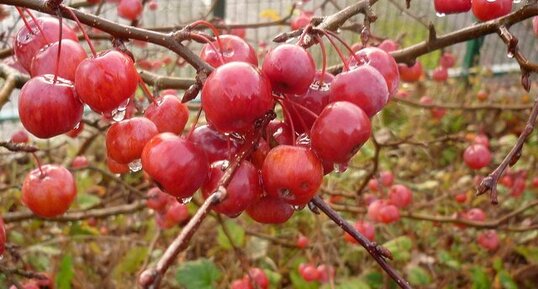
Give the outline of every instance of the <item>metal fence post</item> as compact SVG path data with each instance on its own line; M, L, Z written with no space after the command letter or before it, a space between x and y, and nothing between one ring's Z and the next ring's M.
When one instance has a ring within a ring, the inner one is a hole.
M226 0L214 0L216 1L215 6L213 13L214 17L217 18L225 19L226 5Z

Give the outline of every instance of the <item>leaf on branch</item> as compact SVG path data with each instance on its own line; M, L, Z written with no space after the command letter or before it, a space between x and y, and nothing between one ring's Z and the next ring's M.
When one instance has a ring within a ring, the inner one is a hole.
M408 279L407 279L412 285L421 286L427 285L431 283L432 282L431 278L429 274L426 270L419 266L412 266L407 269L407 275Z
M199 259L195 261L190 261L186 262L179 267L176 273L176 279L180 285L184 286L187 289L212 289L216 288L215 283L220 279L221 273L214 263L210 260L206 259Z
M262 10L259 15L261 17L259 18L264 18L269 19L272 21L276 21L280 19L282 19L281 18L278 11L273 9L264 9L266 10Z
M409 260L411 256L410 254L412 247L412 241L409 237L405 236L401 236L397 238L396 238L385 243L385 244L382 245L391 252L393 256L393 260L398 261L404 261Z
M56 287L54 288L61 289L71 289L71 282L74 276L73 261L72 257L71 255L67 255L62 258L62 259L57 273L55 279Z

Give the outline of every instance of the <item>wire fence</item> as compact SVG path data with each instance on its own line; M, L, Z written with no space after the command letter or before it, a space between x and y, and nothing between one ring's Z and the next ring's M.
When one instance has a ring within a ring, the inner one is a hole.
M438 36L471 25L475 22L471 13L467 13L437 17L433 7L433 1L413 1L410 9L406 11L404 1L389 0L378 3L373 7L378 19L372 26L372 33L377 36L388 38L401 38L403 47L422 41L427 38L428 33L427 24L431 22L435 24ZM195 1L175 0L156 0L160 7L155 11L145 11L140 25L144 27L164 27L185 24L208 15L214 2L210 0ZM238 23L255 23L271 21L287 15L295 1L288 0L219 0L224 2L225 22L229 24ZM497 35L490 35L485 38L484 44L480 52L480 66L488 67L517 68L514 60L507 57L506 47ZM538 61L538 47L532 29L531 19L509 28L519 39L520 48L530 60ZM349 0L311 0L303 4L302 10L315 10L315 15L319 16L331 14L356 1ZM8 7L9 17L0 22L0 35L4 35L0 47L5 48L11 45L13 35L22 24L16 10ZM271 26L260 29L246 29L246 39L255 47L262 41L268 43L278 33L289 30L289 26ZM10 101L0 112L0 137L4 137L8 131L5 124L12 127L13 120L17 118L17 91L14 91ZM125 24L130 22L117 17L115 5L107 2L100 9L99 16ZM151 45L146 48L139 48L131 44L136 57L166 53L163 49ZM460 66L466 52L466 43L461 43L448 48L457 58ZM440 53L435 53L422 58L426 68L434 68ZM350 43L359 42L359 32L343 31L343 37ZM195 72L187 67L173 71L176 76L192 76ZM329 52L329 64L335 64L340 62L335 52ZM97 7L82 8L85 12L96 13ZM199 50L200 44L192 43L188 45L195 51ZM313 48L314 58L321 59L320 52ZM362 19L360 15L351 20L361 23ZM520 8L522 4L514 4L514 9Z

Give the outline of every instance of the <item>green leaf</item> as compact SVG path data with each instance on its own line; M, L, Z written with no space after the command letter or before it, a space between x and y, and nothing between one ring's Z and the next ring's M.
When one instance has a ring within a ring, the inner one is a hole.
M365 281L360 278L354 278L350 279L346 279L339 281L339 285L335 286L335 289L371 289L371 288ZM320 289L331 289L330 284L324 284L322 288Z
M240 247L244 246L245 240L245 231L242 226L239 226L236 222L230 221L226 221L224 224L231 240L235 246ZM220 246L228 250L233 248L228 238L224 232L224 231L221 225L218 229L217 241Z
M62 258L62 259L59 266L59 269L56 275L55 280L56 288L59 289L71 289L71 282L74 276L73 261L71 255L67 255Z
M91 207L101 202L101 199L98 197L94 195L86 194L79 194L77 195L76 204L77 202L79 208L82 209L86 209Z
M497 274L496 279L498 279L500 284L501 284L502 288L507 289L518 289L518 287L515 281L511 278L510 274L506 271L502 270Z
M461 263L457 260L452 257L447 251L443 250L438 252L437 256L440 263L452 268L459 270L461 267Z
M215 282L221 278L221 273L214 263L210 260L206 259L199 259L195 261L189 261L182 264L178 269L176 273L176 279L180 285L184 286L187 289L212 289L216 288Z
M515 250L520 254L524 256L527 261L534 264L538 263L538 247L533 247L521 246L517 246Z
M491 288L491 284L489 280L489 278L484 269L480 267L475 267L471 269L471 271L472 289L489 289Z
M99 235L99 231L96 228L85 225L81 225L83 224L77 222L72 224L69 229L69 234L70 236L81 235Z
M264 269L263 271L264 271L269 281L270 286L268 287L271 289L277 289L281 287L280 284L282 277L282 275L276 272L269 270Z
M410 267L407 271L408 277L408 281L413 285L419 286L422 285L427 285L431 283L431 278L428 272L422 268L418 266L412 266L414 267Z
M382 288L384 284L384 275L379 272L371 272L364 275L363 275L362 279L366 281L369 286L375 289Z
M318 289L319 287L319 283L317 282L308 282L303 279L302 276L299 275L298 270L295 270L290 273L290 279L294 289Z
M409 260L410 258L410 252L412 248L412 241L409 237L405 236L401 236L397 238L389 241L382 245L391 252L394 260L403 261Z

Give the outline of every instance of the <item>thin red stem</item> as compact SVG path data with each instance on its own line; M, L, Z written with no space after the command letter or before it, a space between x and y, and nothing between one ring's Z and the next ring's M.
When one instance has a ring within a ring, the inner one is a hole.
M287 104L291 103L292 104L290 108L290 106L287 107L293 110L295 114L299 119L299 121L305 132L307 132L309 131L308 127L301 114L299 114L296 108L293 103L286 101L288 100L282 100ZM290 122L292 121L294 120L290 120Z
M357 63L360 63L360 60L351 47L336 33L332 31L328 30L326 30L327 33L336 39L347 49L350 54L350 56L354 58Z
M204 36L199 34L196 34L192 33L191 37L200 39L201 40L209 45L215 51L216 51L220 61L221 61L222 64L226 64L225 63L224 57L222 53L222 49L219 50L214 44L211 40ZM220 50L220 53L217 52L219 52Z
M20 16L26 27L32 35L33 34L34 34L33 30L31 26L28 22L24 15L24 14L21 8L20 7L16 7L17 10Z
M145 82L144 82L140 76L139 75L138 83L139 81L139 86L140 86L144 93L147 97L153 104L157 105L156 99L154 97L147 86Z
M212 31L215 36L217 41L217 45L218 45L220 49L214 51L220 51L220 55L224 58L223 54L224 52L223 46L220 40L220 34L217 28L211 23L207 21L203 20L198 20L188 25L193 28L199 25L202 25L208 28Z
M40 161L35 152L33 152L31 153L35 161L40 172L41 177L45 177L45 174L43 170L42 171L42 166Z
M317 35L315 35L315 37L318 42L319 43L322 55L322 68L319 86L322 87L324 83L324 79L326 71L327 61L326 50L325 45L321 37Z
M342 62L345 69L345 70L349 70L349 67L345 58L342 52L338 47L329 34L324 30L320 30L329 41L336 51L340 58Z
M75 13L70 9L65 9L76 22L80 29L85 39L89 46L93 56L96 57L97 55L95 48L93 44L90 39L81 23Z
M54 76L53 83L56 83L59 71L60 63L59 65L61 55L62 41L62 31L63 19L60 15L59 22L59 33L58 50L56 62L55 72Z
M287 118L289 121L290 127L292 134L292 143L295 144L296 140L296 133L294 125L290 114L285 104L283 98L281 102L281 100L277 99L277 101L281 106L283 111L286 116L286 120Z
M191 140L190 139L195 129L201 115L202 110L202 106L200 104L200 107L198 111L194 121L189 132L188 137L187 135L187 140Z
M288 98L280 98L287 101L291 103L291 104L300 108L312 116L312 117L317 118L319 115L314 112L303 105L292 100Z

